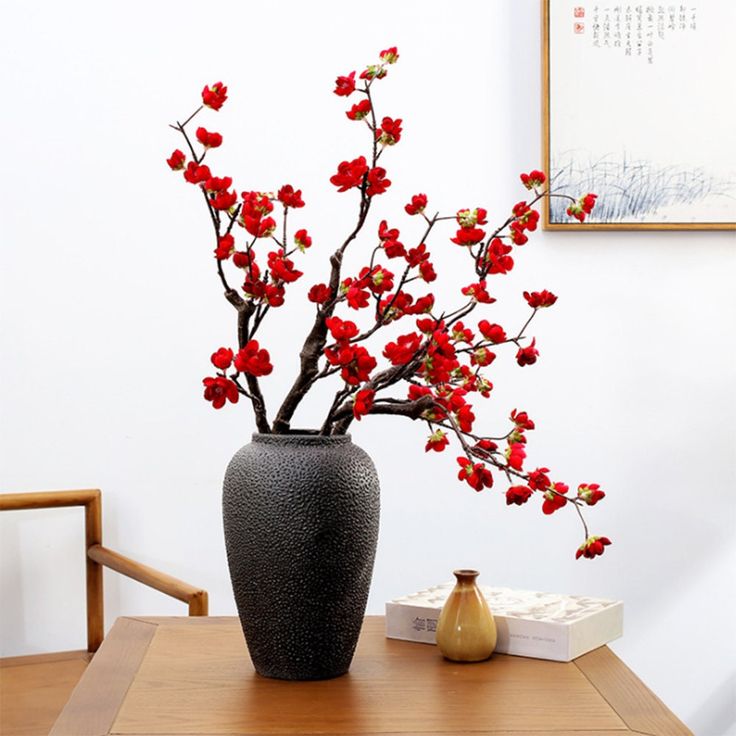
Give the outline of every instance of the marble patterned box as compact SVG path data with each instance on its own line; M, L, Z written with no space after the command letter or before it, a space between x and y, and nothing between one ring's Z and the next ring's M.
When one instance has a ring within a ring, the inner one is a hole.
M491 587L479 586L493 613L498 632L496 652L566 662L576 658L621 636L623 629L623 602L582 596L565 595ZM442 607L455 583L446 583L386 603L386 637L422 643L434 644L437 621Z

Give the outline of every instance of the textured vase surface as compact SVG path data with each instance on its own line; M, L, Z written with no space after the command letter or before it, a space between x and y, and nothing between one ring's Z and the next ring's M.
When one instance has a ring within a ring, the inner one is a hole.
M371 580L379 527L379 481L371 458L352 442L349 435L328 437L297 433L286 435L253 434L252 442L239 450L228 465L223 487L223 518L227 555L234 595L250 656L259 675L290 680L326 679L344 674L349 669L362 624Z
M448 659L459 662L476 662L488 659L494 650L497 642L497 632L494 620L488 605L476 583L479 572L473 570L456 570L454 573L457 583L444 605L437 624L436 641L441 652Z

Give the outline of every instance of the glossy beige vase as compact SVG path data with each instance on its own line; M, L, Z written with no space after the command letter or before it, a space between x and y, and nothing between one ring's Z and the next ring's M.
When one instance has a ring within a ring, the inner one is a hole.
M441 653L448 659L459 662L476 662L488 659L494 651L497 640L497 631L491 612L476 583L479 571L471 570L455 570L454 574L457 580L456 584L441 612L437 628L436 640Z

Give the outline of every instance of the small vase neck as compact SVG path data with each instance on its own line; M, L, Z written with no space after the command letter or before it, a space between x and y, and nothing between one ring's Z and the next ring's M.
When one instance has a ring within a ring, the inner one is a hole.
M466 586L471 586L475 585L476 580L480 573L476 570L468 569L458 569L453 572L456 578L458 585Z

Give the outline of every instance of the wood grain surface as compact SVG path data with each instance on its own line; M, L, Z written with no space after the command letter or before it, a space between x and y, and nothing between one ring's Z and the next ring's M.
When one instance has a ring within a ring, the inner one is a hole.
M605 646L571 664L499 655L484 663L464 665L444 661L434 646L385 639L383 617L368 617L349 674L326 682L287 682L262 678L253 671L238 621L233 618L158 618L120 619L98 653L52 732L52 736L185 736L271 736L278 734L360 734L364 736L422 734L493 734L497 736L567 735L622 736L629 733L678 735L690 733Z

